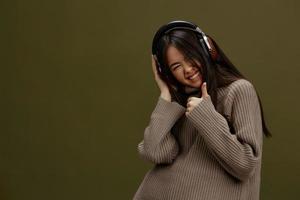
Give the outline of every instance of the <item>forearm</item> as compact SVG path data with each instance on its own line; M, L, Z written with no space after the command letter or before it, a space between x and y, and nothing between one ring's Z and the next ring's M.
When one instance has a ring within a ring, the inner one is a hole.
M260 123L260 117L251 117L252 121L242 121L238 124L234 124L234 126L236 133L231 133L227 120L219 113L215 110L210 98L210 97L200 103L200 105L194 108L188 117L203 137L207 145L220 164L232 175L241 180L246 180L254 171L261 158L262 142L261 131L256 125ZM247 113L251 116L251 112ZM243 120L246 118L240 118Z
M171 132L171 130L176 121L184 114L185 108L175 102L169 102L160 96L157 105L152 113L149 125L145 128L143 140L138 144L138 151L141 156L154 163L171 163L178 153L179 148L177 142L175 138Z

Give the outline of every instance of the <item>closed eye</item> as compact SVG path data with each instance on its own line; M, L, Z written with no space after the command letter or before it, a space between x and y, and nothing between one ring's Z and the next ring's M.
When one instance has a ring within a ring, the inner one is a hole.
M181 65L177 65L177 66L172 67L172 70L174 70L180 66Z

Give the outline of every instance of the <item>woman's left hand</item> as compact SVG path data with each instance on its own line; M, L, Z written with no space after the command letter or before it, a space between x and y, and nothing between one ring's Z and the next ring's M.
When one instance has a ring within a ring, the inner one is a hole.
M202 99L209 96L209 95L207 91L207 89L206 82L204 82L201 86L201 90L202 94L201 98L195 97L189 97L187 101L187 109L186 109L187 111L185 112L186 116L202 101L204 100Z

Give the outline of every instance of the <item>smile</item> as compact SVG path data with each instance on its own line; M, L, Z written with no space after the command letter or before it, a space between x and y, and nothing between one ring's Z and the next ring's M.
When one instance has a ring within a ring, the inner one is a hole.
M192 80L196 78L197 76L198 78L199 72L197 72L197 73L193 75L194 76L187 78L191 80Z

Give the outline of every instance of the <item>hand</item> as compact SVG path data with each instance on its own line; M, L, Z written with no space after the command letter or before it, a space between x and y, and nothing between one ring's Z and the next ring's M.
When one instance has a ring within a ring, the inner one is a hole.
M152 55L152 68L155 79L156 82L162 94L163 93L169 93L169 90L167 85L160 77L157 70L156 61L156 56L154 55Z
M201 90L202 94L201 98L195 97L189 97L187 101L187 111L185 112L186 116L202 101L204 100L202 99L209 96L209 95L207 91L207 89L206 82L204 82L201 86Z
M160 75L158 74L156 62L157 62L156 59L157 59L156 56L152 55L152 68L155 79L156 82L161 92L160 96L167 101L171 102L171 94L167 85L160 77Z

